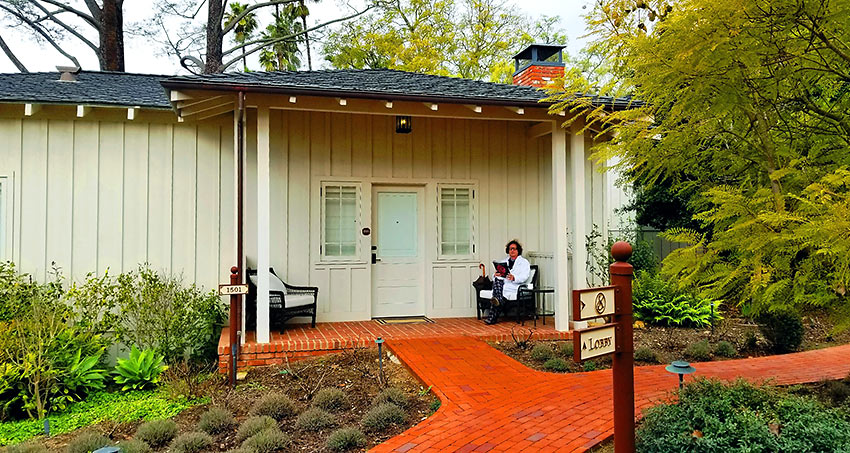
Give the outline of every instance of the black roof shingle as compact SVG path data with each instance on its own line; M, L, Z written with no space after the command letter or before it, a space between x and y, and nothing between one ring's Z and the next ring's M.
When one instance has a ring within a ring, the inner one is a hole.
M169 76L110 72L97 72L81 71L77 76L77 81L59 81L59 72L0 74L0 102L17 102L127 106L170 109L171 107L166 91L159 83Z
M129 106L171 109L167 90L194 88L216 90L238 90L261 92L369 98L392 100L407 100L525 106L542 106L539 102L547 96L545 92L532 87L511 85L385 69L367 69L363 70L335 70L233 73L185 76L173 76L91 71L80 71L75 82L60 81L58 72L0 74L0 102L43 103ZM632 108L635 103L629 98L594 97L594 101L614 109Z

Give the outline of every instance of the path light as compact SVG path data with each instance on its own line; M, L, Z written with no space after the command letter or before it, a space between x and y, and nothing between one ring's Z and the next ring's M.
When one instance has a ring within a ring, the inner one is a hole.
M669 373L678 374L679 378L679 389L681 390L683 387L683 379L685 374L691 374L695 372L695 368L691 366L688 362L684 361L674 361L665 368Z
M381 337L377 337L375 341L375 342L378 346L379 352L379 362L380 376L382 380L383 378L383 370L382 361L383 357L382 350L382 345L385 341Z
M49 419L45 417L43 426L44 432L46 437L50 437L50 424Z
M121 453L122 449L116 446L106 446L93 451L93 453Z

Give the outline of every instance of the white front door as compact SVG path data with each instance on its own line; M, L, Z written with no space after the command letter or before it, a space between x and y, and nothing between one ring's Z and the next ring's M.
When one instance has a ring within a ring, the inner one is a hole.
M372 284L372 317L424 316L424 228L423 224L424 200L424 189L420 187L373 186L372 203L372 252L374 256Z

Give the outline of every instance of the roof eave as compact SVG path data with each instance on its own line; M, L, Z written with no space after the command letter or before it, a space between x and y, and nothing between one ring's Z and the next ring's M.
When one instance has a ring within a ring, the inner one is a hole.
M527 100L516 100L500 98L480 97L463 97L437 96L358 91L287 86L273 87L264 85L208 82L195 82L179 80L163 80L162 84L166 89L173 90L187 89L200 90L209 90L275 94L357 98L387 101L391 100L440 103L493 105L498 106L511 106L529 108L542 108L547 109L552 103Z

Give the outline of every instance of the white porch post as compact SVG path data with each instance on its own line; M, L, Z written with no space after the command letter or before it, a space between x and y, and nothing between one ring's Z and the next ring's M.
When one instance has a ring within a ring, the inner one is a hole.
M569 322L571 318L571 305L568 252L567 181L567 162L566 133L557 120L552 125L552 186L554 246L554 285L555 326L557 330L566 331L570 327Z
M570 175L572 198L569 202L572 208L571 217L571 226L572 270L571 275L572 289L581 289L586 287L586 263L587 259L586 246L586 223L587 219L586 200L586 179L585 136L581 130L584 126L583 121L577 119L572 125L570 133ZM586 322L580 322L578 326L573 322L572 329L586 327Z
M269 120L269 108L265 106L259 106L257 113L257 280L257 324L256 339L257 343L270 343L269 293L270 243L270 169Z

